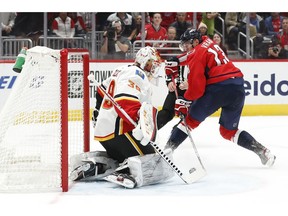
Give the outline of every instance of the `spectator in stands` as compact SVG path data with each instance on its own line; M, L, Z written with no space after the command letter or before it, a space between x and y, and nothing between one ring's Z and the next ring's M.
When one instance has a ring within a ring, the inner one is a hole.
M131 44L130 40L122 35L122 22L119 20L112 22L110 27L107 28L107 31L104 32L104 41L100 51L103 56L104 59L126 59L126 54L131 46Z
M191 23L186 21L186 13L182 12L178 12L176 16L176 21L171 24L171 26L175 27L177 31L176 40L180 40L181 35L189 28L192 28L192 24Z
M169 28L168 26L167 35L167 40L176 40L177 30L175 27L171 26ZM179 46L178 44L177 47Z
M265 27L264 20L260 15L255 12L253 12L249 13L249 17L247 17L247 14L242 20L245 25L242 27L241 32L244 32L242 33L246 34L246 22L247 24L249 18L250 25L249 27L250 33L250 39L252 39L254 43L254 58L259 58L262 54L260 53L263 39L263 34L265 31ZM240 48L245 51L246 51L246 39L245 37L241 37L240 40Z
M108 16L107 21L108 21L108 25L112 23L111 22L119 20L122 22L123 27L123 31L122 35L125 37L127 37L130 41L135 37L136 33L136 22L134 18L130 14L123 12L117 12Z
M59 16L59 12L49 12L47 13L48 25L48 31L47 33L49 36L54 35L56 35L53 33L52 24L55 18Z
M228 57L228 54L227 49L223 44L222 38L218 33L214 33L213 37L213 41L221 48L227 57Z
M54 33L59 37L66 38L73 38L75 34L75 24L73 20L69 17L68 18L67 12L60 12L58 17L55 18L52 24L52 28Z
M145 25L150 24L151 23L150 16L148 12L144 12L145 18ZM142 19L142 12L133 12L130 14L134 17L135 21L139 15L140 15Z
M164 45L165 49L166 50L159 50L162 58L164 59L168 59L169 57L174 56L180 52L179 47L179 43L167 43ZM172 41L176 41L176 32L177 32L175 27L173 26L169 26L167 32L167 40Z
M282 30L277 34L278 40L279 38L280 45L283 50L285 50L286 54L286 58L288 58L288 30L288 17L283 17L282 22Z
M207 29L208 31L206 24L205 24L202 22L201 22L198 27L198 31L200 32L202 36L205 35L207 35Z
M16 13L10 12L1 12L0 15L1 24L2 32L2 36L9 36L12 32L12 31L14 24L16 16Z
M288 58L288 54L287 56L288 51L283 48L282 49L281 43L278 37L277 36L273 36L272 40L272 44L268 49L268 58L271 59L284 59ZM288 25L288 22L287 23Z
M56 36L66 39L62 41L64 42L63 47L58 47L61 48L73 48L74 46L74 42L72 38L74 37L75 33L75 24L73 20L67 15L67 12L60 12L58 17L57 17L53 20L52 27L53 33L57 35Z
M168 29L168 28L174 21L175 23L176 17L176 13L174 12L161 12L160 15L161 13L162 23L161 21L161 26L165 28L167 31Z
M136 40L137 36L139 36L141 34L142 28L142 16L143 15L139 14L138 15L137 14L135 18L136 22L136 32L134 37L132 38L131 43L134 44L132 43Z
M34 13L21 12L20 14L18 11L15 19L13 32L17 39L18 38L27 38L31 39L36 45L38 42L39 37L43 34L43 26L44 14L42 13L38 13L32 12Z
M245 23L246 25L248 18L250 22L250 37L252 37L256 36L256 34L263 31L262 28L263 30L263 22L260 22L264 19L261 16L254 12L250 12L252 13L249 13L249 17L245 16L243 19L243 23ZM242 30L246 32L246 26L244 30L244 27Z
M265 26L267 30L267 34L271 36L277 35L282 27L281 25L283 18L278 12L273 12L272 11L271 16L270 16L265 19Z
M216 12L205 12L203 13L202 14L202 21L205 25L206 24L208 30L207 31L207 35L212 39L214 34L215 28L215 18L221 16L220 13Z
M160 13L154 13L152 17L152 23L145 26L145 30L144 35L145 33L145 40L166 40L167 38L167 30L163 27L161 25L162 20L161 15ZM146 46L162 47L163 45L162 43L156 42L152 44L150 43L146 43ZM137 40L139 39L140 41L142 32L141 34L137 36Z
M82 18L87 31L86 31L87 33L91 31L92 29L92 12L79 12L79 13ZM96 22L96 18L95 19L95 24ZM96 15L94 16L96 17Z
M225 21L227 36L227 40L228 48L231 50L237 50L238 46L237 47L238 34L240 30L243 25L241 18L241 13L231 12L227 12L225 16Z
M142 24L142 16L141 14L143 13L134 13L135 17L134 17L136 21L136 34L134 38L133 38L131 42L133 45L133 42L137 39L138 41L140 37L141 40ZM145 25L151 24L150 23L150 18L149 13L145 13ZM136 44L137 47L140 44Z
M69 12L71 13L67 13L67 14L73 21L75 25L75 36L80 36L85 34L89 31L91 30L87 28L85 24L84 20L82 16L79 12Z

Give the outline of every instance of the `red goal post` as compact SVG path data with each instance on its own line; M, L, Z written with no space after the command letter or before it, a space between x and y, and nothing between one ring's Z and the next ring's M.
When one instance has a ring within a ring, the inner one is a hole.
M83 67L83 108L83 134L84 132L83 141L83 151L85 152L89 151L90 147L89 143L90 141L90 114L89 91L89 82L88 78L89 72L89 51L84 49L62 49L60 53L61 53L61 84L62 82L61 95L62 95L61 100L62 107L61 114L62 118L61 121L62 129L62 133L64 138L62 141L62 188L63 192L68 191L69 164L68 163L69 160L68 155L68 131L69 131L68 127L69 117L68 119L69 114L68 97L68 83L67 81L69 77L68 74L69 67L68 66L70 62L70 64L77 63L82 63ZM82 59L77 57L82 56Z

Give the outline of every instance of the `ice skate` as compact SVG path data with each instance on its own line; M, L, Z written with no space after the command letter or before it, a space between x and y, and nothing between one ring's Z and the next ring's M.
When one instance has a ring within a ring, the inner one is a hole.
M267 166L269 167L273 166L274 162L275 162L276 156L273 155L270 151L270 150L265 147L258 142L254 140L252 146L254 149L253 151L260 157L261 161L262 164Z
M265 148L265 149L258 152L257 153L257 154L260 158L263 165L265 165L269 167L273 166L274 163L276 159L276 156L271 153L269 149Z
M131 176L127 174L115 172L109 175L104 178L105 180L110 182L113 183L120 185L126 188L132 189L136 187L136 180Z
M273 166L274 163L276 159L276 156L275 156L271 153L269 149L268 149L264 146L255 140L249 133L245 131L241 131L238 139L237 144L247 149L252 151L258 155L260 157L261 161L262 164L267 166L269 167Z
M84 163L84 164L77 167L71 172L69 178L73 181L77 181L83 179L83 178L95 175L97 167L94 163L89 161L90 162Z

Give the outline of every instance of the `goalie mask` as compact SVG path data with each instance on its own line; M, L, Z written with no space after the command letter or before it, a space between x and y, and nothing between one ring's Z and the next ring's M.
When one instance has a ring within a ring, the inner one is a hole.
M158 53L156 49L152 47L148 46L141 48L137 53L136 55L135 62L139 64L139 67L143 70L144 70L150 81L151 81L152 78L156 79L160 77L160 73L161 63L162 62L161 58Z
M187 46L189 44L193 44L193 41L196 39L198 39L200 44L202 41L202 36L200 32L198 30L194 29L188 29L181 35L180 40L180 42L179 47L182 52L188 51Z

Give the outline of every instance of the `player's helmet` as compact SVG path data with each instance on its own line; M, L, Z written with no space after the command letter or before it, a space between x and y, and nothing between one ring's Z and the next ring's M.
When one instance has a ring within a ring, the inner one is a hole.
M161 63L161 59L157 51L154 47L147 46L142 48L137 52L135 59L135 62L139 64L140 68L144 70L145 71L147 76L153 75L152 76L155 78L159 77ZM150 60L152 64L152 66L150 70L147 69L147 65L149 62Z
M202 36L200 32L198 30L194 29L188 29L181 35L180 40L180 44L179 46L181 50L185 50L184 49L183 47L184 43L189 42L192 44L194 39L198 39L200 44L202 41Z

